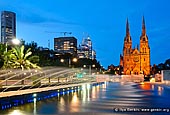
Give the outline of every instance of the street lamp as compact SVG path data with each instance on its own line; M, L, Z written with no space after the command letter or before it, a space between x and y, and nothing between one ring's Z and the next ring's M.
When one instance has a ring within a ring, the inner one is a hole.
M69 57L69 67L71 67L71 59ZM77 58L73 58L72 60L73 62L77 62Z
M64 60L65 59L60 59L60 63L61 61L63 64Z
M77 58L73 58L72 61L70 57L68 60L68 64L69 68L71 65L71 61L76 62L77 62ZM62 64L65 60L64 59L60 59L60 61Z
M15 38L16 39L13 39L11 40L12 44L17 45L21 44L20 43L20 40L19 40ZM7 53L8 49L8 41L6 41L5 44L5 53ZM5 75L6 85L7 87L7 80L6 80L8 76L6 77Z
M12 39L12 43L15 45L19 45L20 44L20 40L18 39Z
M93 75L92 74L92 70L91 70L93 66L94 69L95 65L95 64L92 65L88 65L89 67L89 76ZM84 68L86 68L86 65L83 65Z
M77 62L77 58L73 58L73 62Z
M19 45L20 44L20 40L15 38L11 40L12 44L15 45ZM8 46L8 41L5 42L6 48L6 53L8 49L7 50Z

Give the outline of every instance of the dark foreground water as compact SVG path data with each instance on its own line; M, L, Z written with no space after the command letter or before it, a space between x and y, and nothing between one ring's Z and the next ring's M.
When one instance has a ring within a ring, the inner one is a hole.
M75 92L72 92L58 95L58 96L48 99L39 101L35 98L33 103L30 103L22 105L5 110L0 111L0 115L2 114L13 115L40 115L45 114L52 115L50 114L69 115L124 115L132 115L130 114L139 115L153 115L157 114L159 115L170 114L170 88L167 86L163 86L147 84L124 83L120 83L106 82L106 83L101 85L93 86L89 84L82 86L82 90L79 90Z

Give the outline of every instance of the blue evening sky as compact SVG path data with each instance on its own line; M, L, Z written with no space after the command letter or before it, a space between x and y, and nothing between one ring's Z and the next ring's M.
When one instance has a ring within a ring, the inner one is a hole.
M75 36L78 40L78 44L81 43L83 36L88 33L90 36L93 43L93 47L96 51L97 55L97 58L104 67L106 67L111 64L118 65L119 63L119 56L122 52L123 46L123 42L125 35L126 20L128 16L130 27L130 31L133 42L133 46L139 45L139 41L141 33L142 23L142 16L144 15L145 19L146 29L147 34L149 38L149 42L151 50L151 64L158 64L165 61L166 59L170 58L170 51L169 53L170 45L170 6L170 0L0 0L0 11L6 10L15 12L17 16L17 37L20 39L24 39L27 43L33 41L37 42L39 46L48 47L48 40L50 40L50 47L52 50L54 46L53 39L55 37L64 36L60 33L47 33L44 31L55 32L72 32L71 36Z

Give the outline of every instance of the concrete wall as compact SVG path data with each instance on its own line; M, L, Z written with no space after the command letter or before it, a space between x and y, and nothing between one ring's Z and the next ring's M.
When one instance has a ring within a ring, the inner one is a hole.
M144 80L144 75L122 75L122 81L125 82L143 82Z
M162 80L163 82L168 81L170 81L170 70L162 70L161 73L162 77L163 75Z
M96 75L96 81L99 82L109 81L116 82L143 82L144 80L144 76L142 75Z

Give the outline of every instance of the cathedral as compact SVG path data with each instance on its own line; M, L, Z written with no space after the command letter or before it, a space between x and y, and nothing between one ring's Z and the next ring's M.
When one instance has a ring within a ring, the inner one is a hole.
M126 35L124 39L123 53L123 57L121 54L120 57L120 66L124 67L123 68L123 70L122 74L127 75L137 75L141 74L148 75L150 74L150 49L148 41L148 38L146 34L145 21L143 16L142 23L142 32L140 38L140 45L132 49L132 39L130 34L129 25L128 19L127 18L126 29Z

